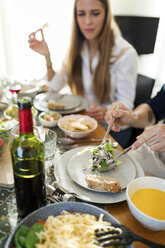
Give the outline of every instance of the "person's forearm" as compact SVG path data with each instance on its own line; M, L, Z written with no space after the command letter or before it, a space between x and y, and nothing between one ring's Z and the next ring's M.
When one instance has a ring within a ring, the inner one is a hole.
M47 73L47 80L50 81L53 77L55 73L55 71L53 69L51 60L50 55L46 57L45 56L46 61Z
M133 112L133 119L131 123L131 126L134 127L139 128L143 128L147 126L151 125L155 123L155 117L153 112L149 105L144 103L144 104L139 105Z

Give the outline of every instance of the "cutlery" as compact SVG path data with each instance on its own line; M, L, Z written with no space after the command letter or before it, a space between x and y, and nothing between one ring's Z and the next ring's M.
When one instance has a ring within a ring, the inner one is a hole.
M70 138L64 137L60 137L59 136L58 141L64 144L69 145L76 143L83 143L87 142L85 143L90 142L98 142L103 140L101 139L92 138L88 139L77 139L75 140ZM106 140L110 141L112 139L108 138ZM114 143L116 143L115 141Z
M110 170L114 167L115 167L115 164L118 159L122 156L128 152L132 149L132 146L130 146L127 148L114 159L109 161L109 163L108 163L106 168L99 168L98 166L98 171L101 172L109 171Z
M108 125L106 132L101 144L104 144L106 142L107 138L108 135L114 123L115 119L114 117L112 120L112 123ZM119 105L116 105L116 110L119 109Z
M100 229L95 230L95 236L97 237L96 241L97 241L99 246L104 247L113 246L124 245L129 245L134 241L139 241L149 246L150 247L157 248L161 248L165 247L165 245L162 245L148 240L134 233L127 228L123 225L117 224L113 224L114 229L108 231L107 229L104 233L103 229L98 230Z
M53 184L53 185L46 184L46 193L47 199L48 199L54 202L71 201L75 201L75 198L76 194L72 193L70 193L70 192L66 190L60 185L55 181Z
M87 145L86 144L82 145L76 144L72 144L74 145L63 145L62 148L65 148L63 149L68 150L80 147L86 147ZM118 143L116 142L112 142L112 145L115 147L119 146L118 145ZM87 146L93 146L96 144L90 144Z

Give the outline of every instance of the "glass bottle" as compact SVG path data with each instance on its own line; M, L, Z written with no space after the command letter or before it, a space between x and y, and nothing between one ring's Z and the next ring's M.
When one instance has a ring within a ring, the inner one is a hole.
M46 201L45 178L44 152L44 145L39 138L37 138L33 132L33 125L31 108L32 104L32 101L30 97L24 97L19 99L18 98L19 115L20 133L18 137L13 140L11 147L11 154L13 167L15 186L16 197L18 213L19 218L23 218L30 213L44 205L45 205Z

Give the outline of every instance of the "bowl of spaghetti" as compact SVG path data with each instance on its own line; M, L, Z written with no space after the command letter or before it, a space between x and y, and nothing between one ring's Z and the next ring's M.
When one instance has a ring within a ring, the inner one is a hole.
M100 247L95 244L94 231L98 228L104 228L108 227L119 222L107 212L99 208L89 204L77 202L63 202L61 203L51 204L41 208L33 212L22 220L11 234L6 243L5 248L11 248L15 247L14 239L18 241L19 240L18 235L23 227L27 229L33 227L37 222L41 228L44 224L44 228L37 234L38 242L32 247L53 247L51 244L53 243L54 247L63 248L64 247L91 247L95 248ZM131 245L126 247L132 248ZM14 238L16 234L17 238ZM30 240L35 240L31 238Z

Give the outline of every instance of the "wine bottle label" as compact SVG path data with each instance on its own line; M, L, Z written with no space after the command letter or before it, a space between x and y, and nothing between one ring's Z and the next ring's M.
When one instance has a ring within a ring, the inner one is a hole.
M24 134L28 133L32 133L33 131L33 123L31 109L19 109L19 115L20 129L20 133Z

